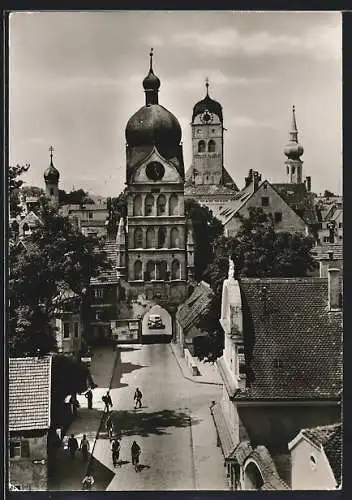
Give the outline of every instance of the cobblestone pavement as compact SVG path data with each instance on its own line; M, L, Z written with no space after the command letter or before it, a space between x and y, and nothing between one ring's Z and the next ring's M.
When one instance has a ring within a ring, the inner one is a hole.
M113 402L112 416L115 426L122 437L121 442L120 464L115 470L112 464L109 440L104 429L100 433L93 452L96 480L95 489L115 491L126 490L227 490L225 470L220 449L216 447L216 435L209 409L210 401L219 400L221 388L215 385L194 383L184 377L176 358L169 344L121 346L117 353L117 362L110 391ZM87 410L84 396L79 397L82 406L79 412L79 416L68 432L73 432L80 438L85 432L93 447L95 433L98 429L103 408L101 397L108 387L114 355L110 348L99 349L94 355L92 368L93 376L99 387L93 390L93 410ZM130 449L133 440L137 441L142 449L140 471L136 473L131 463ZM134 409L133 397L136 386L140 388L143 394L143 407L139 410ZM69 480L63 481L67 486L58 489L77 489L67 487ZM60 477L55 480L60 483Z

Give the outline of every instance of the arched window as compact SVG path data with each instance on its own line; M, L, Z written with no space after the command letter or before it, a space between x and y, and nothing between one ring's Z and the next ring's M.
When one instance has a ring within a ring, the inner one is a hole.
M154 228L148 228L146 232L146 248L155 248L155 233Z
M133 200L133 215L136 216L142 216L142 200L141 195L136 195Z
M134 279L137 280L142 280L142 262L139 260L137 260L134 265Z
M287 166L287 176L289 173L289 166Z
M164 195L162 194L160 194L157 200L157 215L164 215L166 210L166 199Z
M202 140L198 142L198 152L201 153L205 152L205 142Z
M293 173L291 174L295 174L295 166L292 166L291 172Z
M258 490L263 486L264 482L261 474L257 466L254 462L250 462L246 468L245 471L245 490Z
M23 230L23 234L27 233L29 231L29 227L28 223L25 222L23 225L22 230Z
M177 228L172 228L171 233L171 248L178 248L179 244L179 232Z
M165 281L167 278L167 265L166 261L156 262L156 270L157 274L156 279Z
M138 228L136 228L134 232L134 248L143 248L143 236L142 229Z
M158 230L158 248L163 248L165 244L166 236L166 230L164 227L160 227Z
M180 264L178 260L176 259L172 261L171 270L171 280L180 279Z
M208 143L208 152L213 153L216 151L216 144L214 140L210 140Z
M148 194L145 199L145 215L147 216L152 215L153 211L154 201L154 197L150 194Z
M155 265L153 261L148 261L147 263L146 270L145 281L148 281L155 280Z
M178 212L178 196L174 194L173 193L170 197L169 204L169 215L179 215Z

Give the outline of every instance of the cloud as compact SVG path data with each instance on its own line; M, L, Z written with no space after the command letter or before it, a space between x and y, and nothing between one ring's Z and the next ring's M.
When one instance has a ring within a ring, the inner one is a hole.
M163 39L159 36L153 35L149 35L141 38L143 39L140 39L149 47L158 47L163 45L164 44Z
M266 121L258 120L248 116L238 116L230 118L227 122L227 126L231 127L248 128L269 128L274 129L276 128L272 122Z
M199 89L201 85L203 85L207 76L210 82L210 91L211 89L211 83L216 81L216 85L231 86L241 86L252 84L272 82L274 78L266 77L255 77L251 78L228 75L219 70L206 68L201 69L192 70L185 74L165 80L168 87L174 87L186 89Z
M247 34L241 33L235 28L221 28L208 31L206 35L202 32L196 30L183 32L172 35L170 39L170 43L183 47L197 50L201 52L220 57L226 57L230 55L241 54L250 56L273 55L307 55L318 60L332 58L339 59L341 52L341 25L332 25L330 26L322 26L309 28L305 33L296 35L286 34L276 34L265 31Z

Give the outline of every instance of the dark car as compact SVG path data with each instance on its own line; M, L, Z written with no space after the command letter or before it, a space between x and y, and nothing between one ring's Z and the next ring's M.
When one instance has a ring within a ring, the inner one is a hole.
M148 328L151 329L164 329L165 327L160 316L161 315L154 314L150 314L148 320Z

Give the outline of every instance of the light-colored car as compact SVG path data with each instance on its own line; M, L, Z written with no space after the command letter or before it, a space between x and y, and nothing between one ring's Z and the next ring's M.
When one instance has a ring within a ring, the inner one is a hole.
M165 326L162 321L161 316L157 314L150 314L148 320L148 328L153 329L164 329L165 327Z

